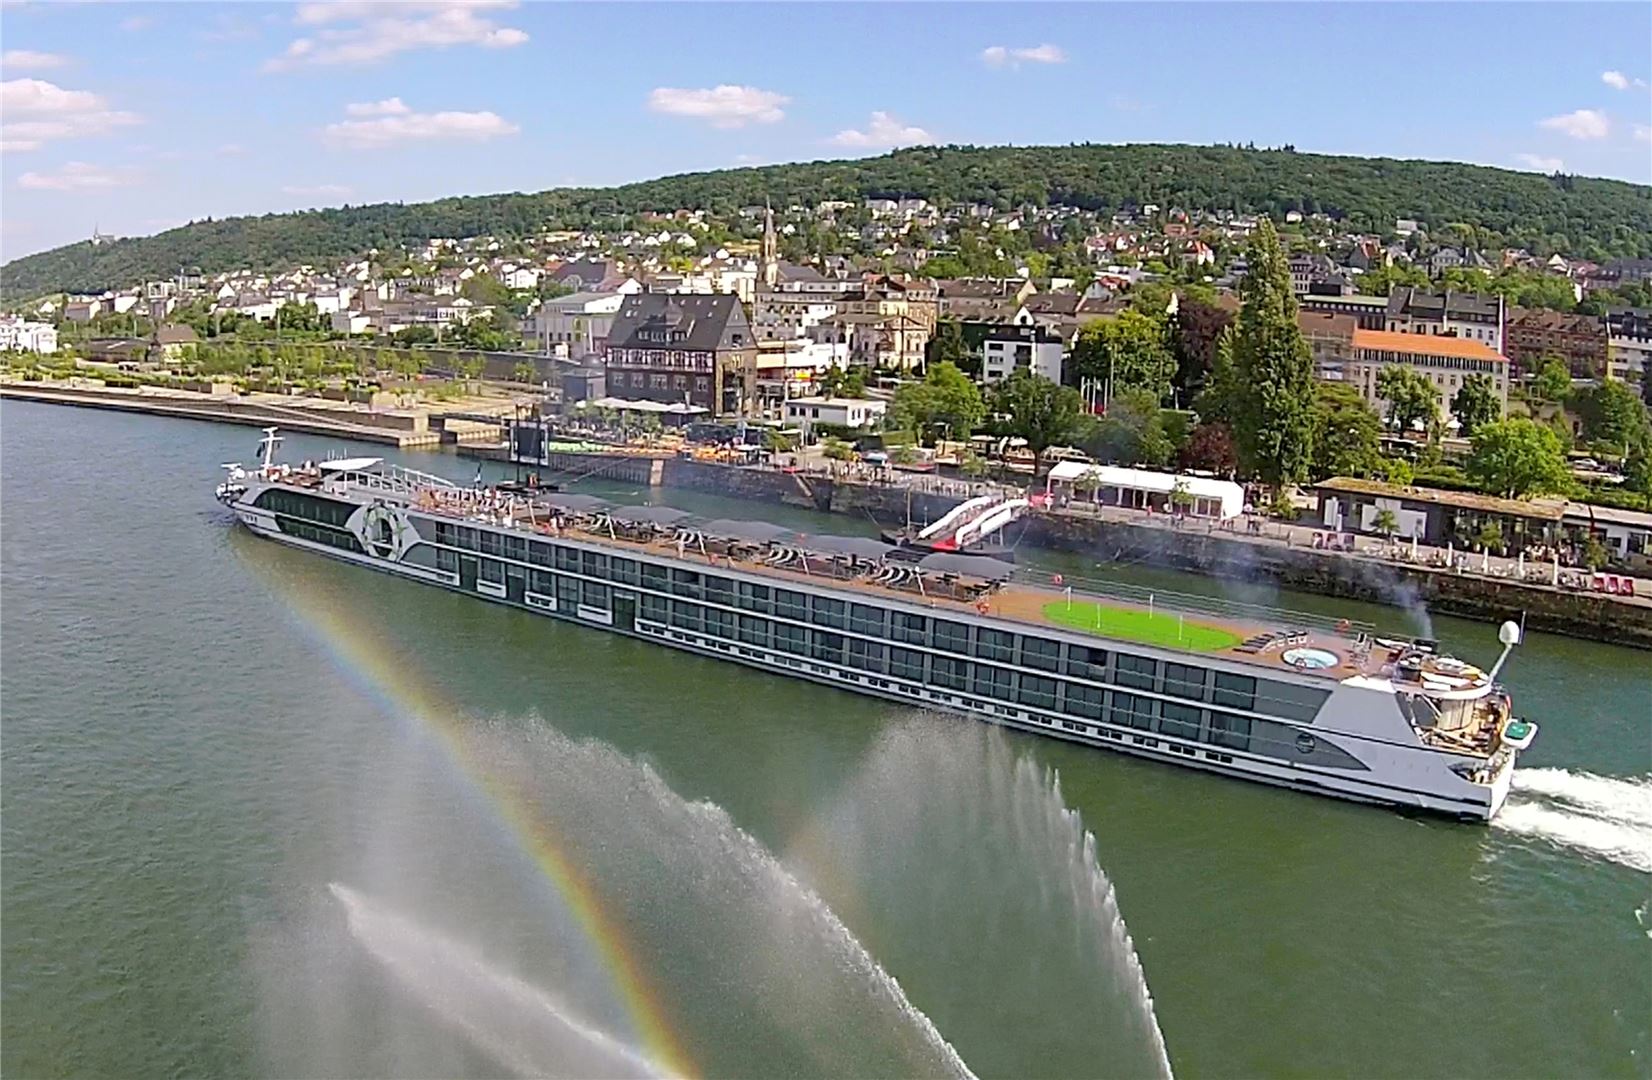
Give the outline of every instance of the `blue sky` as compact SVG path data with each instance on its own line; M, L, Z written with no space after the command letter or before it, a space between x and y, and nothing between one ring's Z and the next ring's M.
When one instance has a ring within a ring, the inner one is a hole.
M558 4L481 0L132 4L1 0L0 255L8 259L103 232L146 235L197 218L331 205L627 181L689 170L870 154L908 143L1226 142L1291 143L1304 150L1464 161L1652 181L1652 4L912 4Z

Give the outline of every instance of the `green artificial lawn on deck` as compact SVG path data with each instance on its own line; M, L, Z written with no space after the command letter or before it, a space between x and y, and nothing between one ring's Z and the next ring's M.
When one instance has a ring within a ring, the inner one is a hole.
M1201 651L1215 651L1239 644L1242 637L1228 630L1196 622L1173 613L1152 613L1131 607L1115 607L1087 600L1076 599L1071 602L1060 600L1044 605L1043 614L1051 622L1081 631L1158 646L1186 648Z

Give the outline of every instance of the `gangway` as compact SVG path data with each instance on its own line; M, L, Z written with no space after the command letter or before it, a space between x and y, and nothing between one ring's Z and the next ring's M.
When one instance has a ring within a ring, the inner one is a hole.
M918 533L920 539L933 539L949 531L967 516L1001 501L1002 495L989 494L964 501Z

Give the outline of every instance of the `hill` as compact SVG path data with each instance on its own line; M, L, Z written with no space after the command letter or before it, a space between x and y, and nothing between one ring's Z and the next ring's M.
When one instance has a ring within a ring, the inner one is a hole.
M699 207L727 214L744 205L909 196L941 203L968 201L1005 206L1059 204L1105 211L1150 203L1194 209L1281 213L1290 210L1328 213L1363 231L1386 232L1401 217L1474 226L1484 247L1511 245L1584 257L1652 256L1652 189L1619 181L1534 174L1454 163L1320 155L1278 150L1162 145L1076 145L1060 147L919 147L868 159L803 163L686 174L604 189L579 188L444 199L422 204L383 204L197 222L153 236L94 245L82 242L14 260L0 268L0 292L9 300L62 290L91 291L174 274L183 265L210 273L243 267L276 268L303 262L327 265L374 247L388 249L434 237L523 236L550 227L576 227L637 212Z

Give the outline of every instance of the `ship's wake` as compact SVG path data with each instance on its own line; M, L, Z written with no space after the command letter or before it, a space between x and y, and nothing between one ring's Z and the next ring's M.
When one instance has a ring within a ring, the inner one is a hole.
M1560 768L1517 768L1509 798L1492 823L1497 828L1595 856L1652 874L1652 777L1611 777Z

